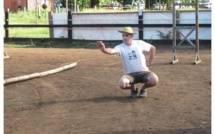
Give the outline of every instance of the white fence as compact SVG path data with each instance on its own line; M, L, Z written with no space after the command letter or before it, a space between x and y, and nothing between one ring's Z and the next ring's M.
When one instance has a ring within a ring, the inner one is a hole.
M130 12L128 13L76 13L72 15L72 24L129 24L138 24L138 12ZM121 34L117 31L122 29L124 27L72 27L72 39L85 40L121 40ZM160 12L156 11L154 12L143 12L143 24L172 24L173 21L172 12ZM161 39L158 32L159 31L167 35L171 30L172 32L172 27L145 27L141 30L143 30L143 39L148 40L150 39L157 40ZM180 11L178 16L178 24L195 24L195 11ZM200 10L199 13L199 24L211 24L211 10ZM199 40L211 40L211 27L199 27ZM53 14L53 24L67 24L67 13L62 13L60 14ZM68 38L68 32L67 28L54 28L54 38ZM134 38L138 40L139 36L139 29L137 27L133 27L135 33ZM191 30L189 29L184 29L180 31L185 35ZM191 39L195 39L195 31L187 38Z

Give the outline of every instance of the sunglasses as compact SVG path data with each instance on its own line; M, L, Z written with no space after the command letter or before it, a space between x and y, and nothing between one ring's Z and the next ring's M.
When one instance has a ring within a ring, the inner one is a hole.
M122 35L123 37L126 36L126 37L130 35L127 34L124 34Z

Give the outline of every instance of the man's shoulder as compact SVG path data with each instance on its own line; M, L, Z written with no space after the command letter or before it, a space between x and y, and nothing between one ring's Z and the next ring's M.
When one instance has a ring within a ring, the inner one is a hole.
M115 48L120 48L125 46L124 43L123 43L116 45Z
M143 45L144 44L142 40L133 40L132 43L133 46L139 47Z
M141 46L139 45L144 46L150 46L152 45L142 40L134 40L135 43L134 44L138 45L136 46Z
M135 42L137 44L142 43L146 43L142 40L133 40L133 42Z

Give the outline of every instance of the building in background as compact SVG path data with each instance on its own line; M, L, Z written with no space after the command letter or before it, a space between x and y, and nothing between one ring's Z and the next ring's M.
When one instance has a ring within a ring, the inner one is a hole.
M38 6L42 7L43 4L46 4L47 5L47 9L50 11L53 11L54 7L54 0L4 0L4 9L5 11L9 9L9 11L13 12L17 12L19 10L24 10L24 8L27 10L33 10L37 8Z

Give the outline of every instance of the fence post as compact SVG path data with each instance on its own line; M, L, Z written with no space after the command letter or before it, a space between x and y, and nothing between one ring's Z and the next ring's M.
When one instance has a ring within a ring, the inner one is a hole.
M141 40L143 40L143 10L139 9L138 12L138 24L139 38Z
M49 25L53 25L53 12L51 11L48 12ZM53 32L54 28L53 27L49 27L49 30L50 38L54 38L54 33Z
M68 27L67 25L68 33L68 40L71 40L72 42L72 16L71 11L68 11Z
M5 37L7 41L9 38L9 25L8 27L9 23L9 11L8 9L5 13Z

